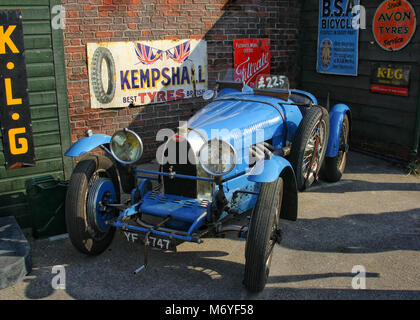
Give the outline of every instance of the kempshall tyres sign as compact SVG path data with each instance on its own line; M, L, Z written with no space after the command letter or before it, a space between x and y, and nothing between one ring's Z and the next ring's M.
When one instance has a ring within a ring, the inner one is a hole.
M204 40L185 39L175 41L171 40L122 42L96 43L88 43L88 60L91 102L91 108L115 108L126 107L130 105L143 105L168 102L202 95L207 88L207 46Z

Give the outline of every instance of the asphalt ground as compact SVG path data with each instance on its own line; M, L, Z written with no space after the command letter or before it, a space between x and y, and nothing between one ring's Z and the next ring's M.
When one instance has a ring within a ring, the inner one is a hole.
M23 281L0 291L0 299L52 299L173 300L211 299L224 300L260 299L269 300L290 299L294 300L381 299L420 299L420 178L408 174L403 169L388 162L358 153L350 152L345 174L340 182L331 184L322 182L299 194L299 216L296 222L283 221L283 241L274 251L270 275L266 288L259 294L249 294L242 285L245 259L244 255L245 241L233 235L222 238L206 238L202 244L182 243L176 253L153 250L149 253L149 267L134 276L133 271L143 263L143 247L139 244L127 242L124 234L118 232L110 248L98 257L85 256L74 249L68 238L52 241L47 239L39 240L29 239L32 251L33 270ZM65 283L65 289L54 289L52 283ZM65 270L65 282L57 281L56 275L64 275ZM57 271L55 266L65 267ZM365 271L365 278L360 278Z

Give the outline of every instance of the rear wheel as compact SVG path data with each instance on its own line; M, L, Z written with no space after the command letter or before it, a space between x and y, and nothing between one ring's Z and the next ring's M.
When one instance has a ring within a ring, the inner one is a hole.
M290 156L290 161L293 167L296 177L297 186L298 190L302 191L309 187L317 178L318 173L324 159L328 141L329 131L329 119L327 110L320 107L312 107L307 109L301 122L295 134L292 144Z
M280 242L281 238L281 232L279 228L279 223L282 199L283 197L283 180L280 176L276 181L262 184L259 196L256 204L252 213L246 244L245 255L246 260L244 278L244 284L247 289L252 292L257 292L263 290L266 284L269 274L273 251L275 244Z
M75 168L71 177L66 197L66 224L69 237L73 245L81 252L90 255L96 255L102 253L111 243L116 230L105 223L116 215L113 211L102 206L107 203L115 203L119 201L118 177L116 169L113 165L112 161L104 157L94 158L80 161Z
M336 157L325 157L325 165L323 169L323 177L326 181L331 182L336 182L340 180L345 169L348 150L349 139L350 125L348 115L345 115L342 126L341 130L340 139L340 145L338 153Z

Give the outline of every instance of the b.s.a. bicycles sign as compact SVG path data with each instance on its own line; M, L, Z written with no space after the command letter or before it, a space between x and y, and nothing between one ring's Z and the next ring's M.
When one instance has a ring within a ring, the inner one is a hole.
M91 108L108 108L125 107L131 105L142 105L168 102L202 95L207 88L207 46L204 40L185 39L176 41L170 40L99 43L88 43L88 60L91 100Z

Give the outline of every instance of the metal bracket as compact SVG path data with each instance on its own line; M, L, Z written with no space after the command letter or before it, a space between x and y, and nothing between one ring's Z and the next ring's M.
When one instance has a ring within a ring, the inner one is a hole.
M148 264L148 255L149 243L149 239L148 239L151 232L152 231L150 231L146 233L144 243L144 264L134 271L134 274L136 274L140 272L141 271L146 269Z
M161 226L171 219L173 218L169 215L167 217L155 226L153 227L146 233L144 241L144 264L134 271L134 274L136 274L143 270L147 268L148 262L149 241L149 236L152 231L153 230Z

